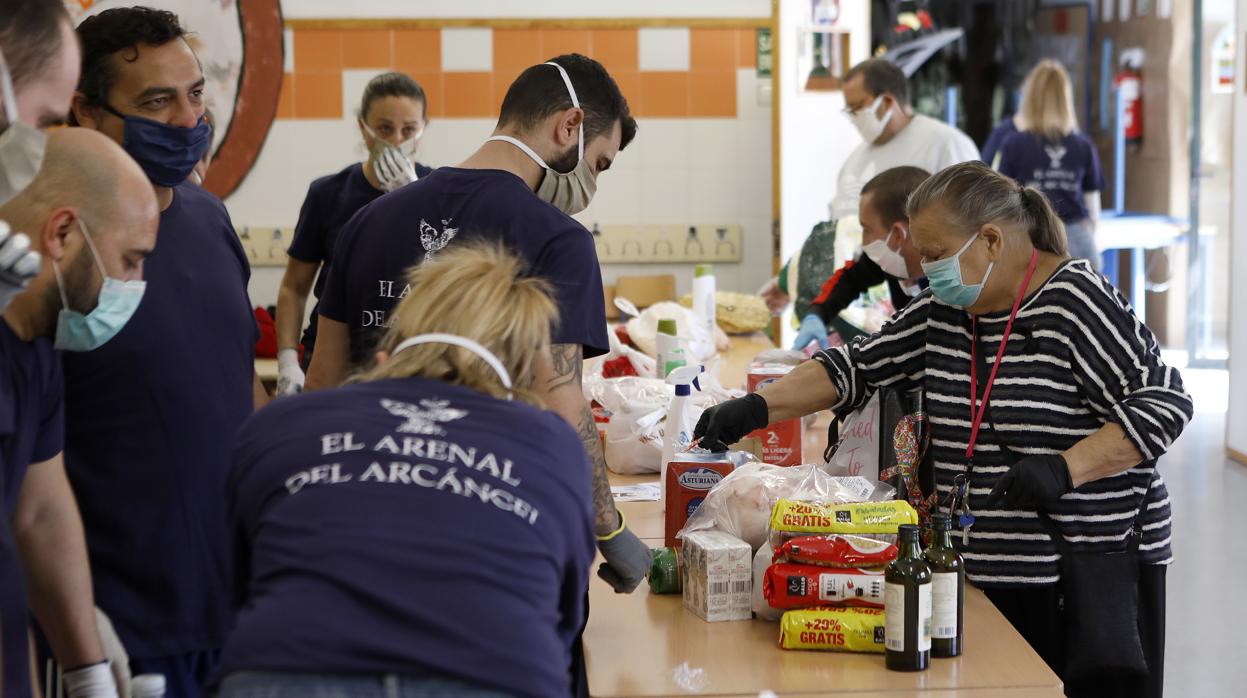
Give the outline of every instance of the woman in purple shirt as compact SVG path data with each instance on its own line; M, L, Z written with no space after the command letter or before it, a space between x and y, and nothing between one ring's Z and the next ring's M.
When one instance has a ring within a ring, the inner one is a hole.
M524 275L520 260L498 247L464 243L415 268L372 368L342 388L312 392L276 401L252 417L239 432L227 489L234 546L237 622L224 647L218 676L221 698L314 696L569 696L571 648L584 621L589 568L596 552L590 492L591 464L578 436L562 417L543 409L530 389L539 353L549 351L551 326L558 313L546 281Z
M1100 257L1095 241L1095 230L1100 214L1100 193L1105 185L1096 147L1088 137L1078 131L1070 80L1064 68L1057 61L1045 60L1038 63L1023 84L1021 108L1015 119L1020 128L1019 132L1006 138L1000 148L995 169L1024 185L1038 189L1047 197L1064 224L1071 256L1088 260L1098 272Z

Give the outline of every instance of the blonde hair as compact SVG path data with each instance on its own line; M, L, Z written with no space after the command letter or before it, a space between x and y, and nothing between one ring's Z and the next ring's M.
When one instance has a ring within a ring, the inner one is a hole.
M1040 61L1030 72L1023 83L1021 105L1018 115L1018 125L1020 130L1041 134L1050 141L1057 141L1075 131L1078 127L1070 80L1065 69L1059 62L1049 59Z
M394 355L393 349L411 336L433 333L448 333L474 340L496 355L512 377L514 398L538 405L542 403L530 387L539 353L549 350L552 324L559 314L548 283L541 278L525 277L522 261L499 244L461 243L409 271L407 278L411 290L391 313L391 326L378 345L378 350L392 354L387 362L377 364L353 379L353 383L395 378L424 377L470 388L503 399L509 393L494 370L481 357L459 346L436 343L413 345Z

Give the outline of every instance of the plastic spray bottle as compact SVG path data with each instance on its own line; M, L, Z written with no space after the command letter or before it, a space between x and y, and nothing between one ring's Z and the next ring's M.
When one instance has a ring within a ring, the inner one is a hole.
M696 423L693 419L693 412L689 400L693 389L701 390L697 380L704 367L698 365L675 368L667 377L667 382L675 386L675 394L668 411L664 434L663 452L660 479L662 498L665 506L667 471L668 464L674 460L677 454L687 449L692 440Z

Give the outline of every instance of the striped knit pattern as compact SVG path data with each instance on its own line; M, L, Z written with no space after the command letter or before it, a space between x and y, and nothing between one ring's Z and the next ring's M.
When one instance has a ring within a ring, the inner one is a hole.
M998 587L1052 584L1058 580L1057 549L1033 510L987 510L986 497L1012 461L997 443L1002 443L1016 456L1060 453L1109 422L1119 424L1145 460L1124 473L1085 484L1065 496L1048 511L1075 550L1122 551L1142 497L1147 494L1140 554L1143 563L1166 564L1172 561L1170 505L1166 485L1154 466L1192 417L1192 405L1178 371L1162 363L1155 337L1136 317L1124 297L1084 261L1065 262L1040 289L1023 301L989 400L995 433L984 419L976 445L971 483L971 508L977 519L963 548L960 531L953 535L965 558L968 577L979 586ZM928 290L872 337L824 353L823 362L842 399L833 409L840 412L861 406L878 386L924 391L930 420L936 481L943 504L957 475L966 472L970 421L971 319L967 313L936 300ZM980 346L990 371L1008 318L1008 311L979 317ZM979 380L980 396L986 376Z

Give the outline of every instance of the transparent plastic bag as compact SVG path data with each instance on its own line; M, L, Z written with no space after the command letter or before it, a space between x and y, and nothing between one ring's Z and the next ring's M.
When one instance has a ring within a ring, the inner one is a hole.
M895 497L895 489L883 483L873 483L862 478L838 478L828 474L821 464L782 467L761 463L751 463L739 467L710 490L700 507L695 511L678 537L687 532L710 529L723 531L749 543L755 552L769 539L771 512L780 498L831 503L844 503L890 499Z

